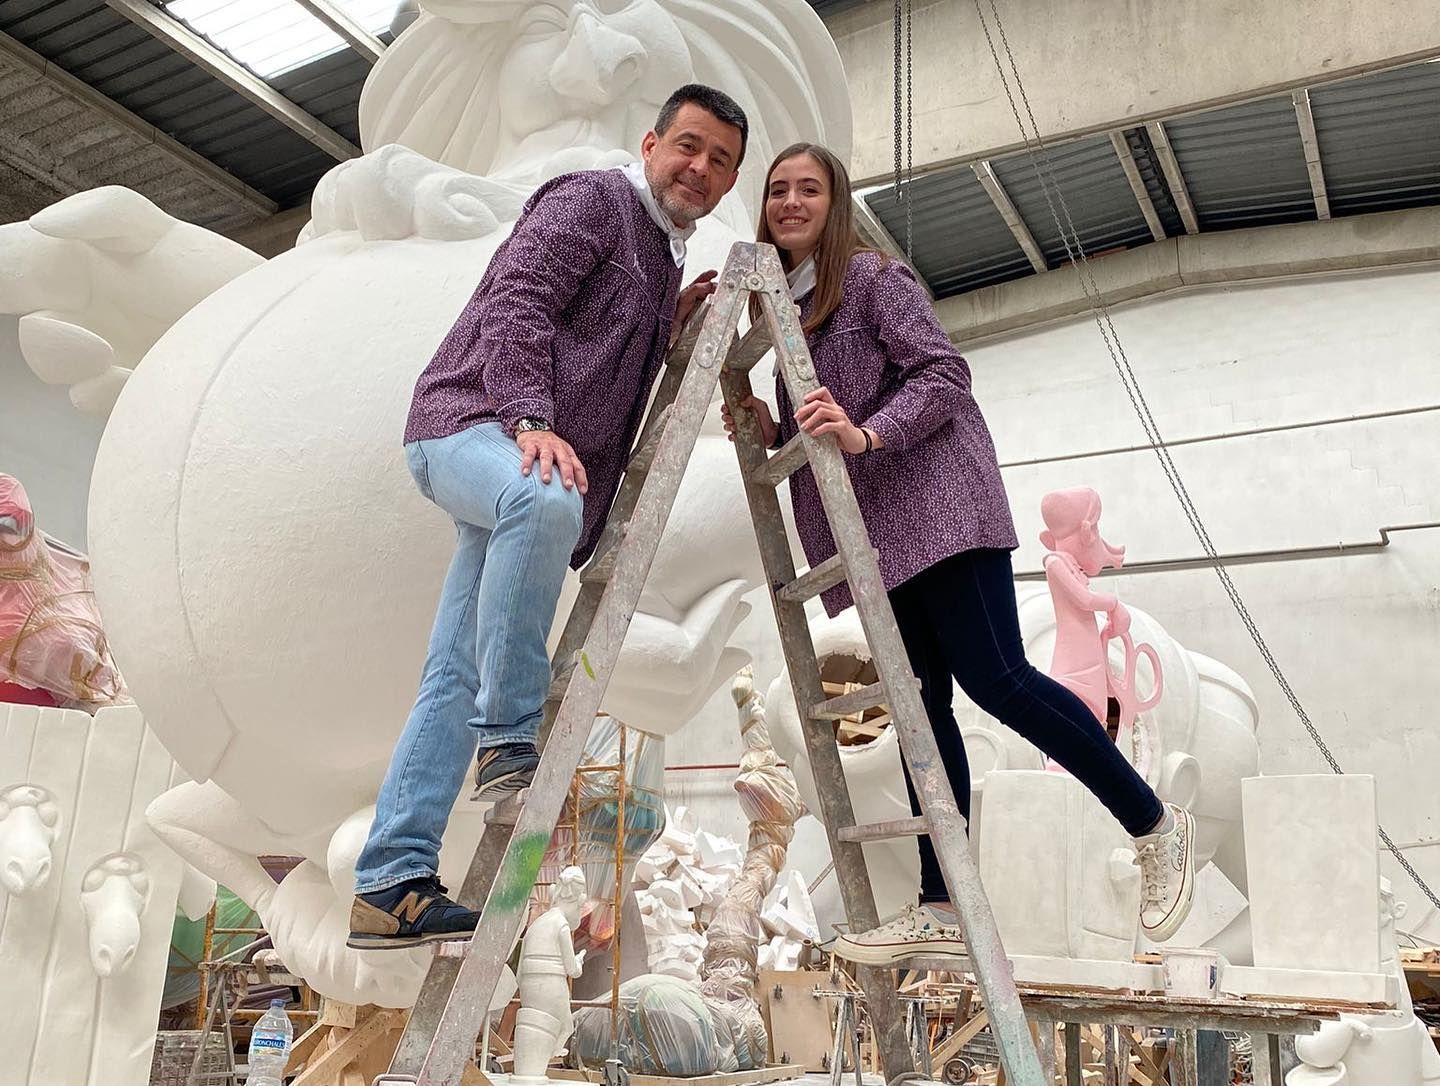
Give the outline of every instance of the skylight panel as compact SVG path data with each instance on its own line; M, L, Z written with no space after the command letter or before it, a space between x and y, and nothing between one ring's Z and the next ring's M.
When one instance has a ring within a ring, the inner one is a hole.
M262 78L270 79L348 47L343 39L294 0L169 0L163 5L168 12ZM397 0L330 0L360 25L377 36L387 30L397 6Z

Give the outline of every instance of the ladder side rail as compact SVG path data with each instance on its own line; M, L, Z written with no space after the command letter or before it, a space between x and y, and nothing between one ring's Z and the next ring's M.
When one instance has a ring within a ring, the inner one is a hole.
M725 349L733 337L747 293L744 280L754 267L753 246L736 246L730 254L712 310L708 313L649 472L623 535L612 578L606 587L542 754L529 794L510 834L503 859L485 898L481 919L462 961L417 1078L417 1086L452 1086L459 1082L506 960L520 931L530 892L614 667L713 394Z
M966 827L946 778L916 680L895 620L841 451L836 440L818 440L802 433L809 462L838 551L844 559L856 608L880 678L885 687L903 753L910 770L945 879L959 913L966 940L1009 1078L1018 1086L1043 1086L1042 1072L1006 954L966 841ZM762 303L793 404L819 386L798 317L787 295L778 299L765 293ZM800 708L803 718L823 696Z
M389 1069L392 1073L417 1075L460 969L462 958L436 954L432 959ZM512 828L508 825L486 825L455 900L471 909L482 903L504 856ZM603 584L584 584L575 597L552 660L552 676L557 676L567 669L585 640L604 591ZM645 475L626 472L596 550L599 555L614 543L619 529L636 506ZM635 446L639 447L648 440L666 408L672 404L680 388L685 367L667 363ZM693 314L670 354L692 350L711 305L708 298L702 309ZM548 701L536 745L542 750L560 704Z
M754 414L735 407L752 392L748 371L727 369L720 382L737 425L735 444L785 658L792 683L807 750L845 909L851 924L863 930L877 926L879 919L861 845L844 842L838 835L840 828L855 824L852 805L831 725L811 719L810 706L825 699L818 662L803 603L782 601L777 592L797 577L776 489L754 481L754 469L764 463L767 455ZM914 1070L892 979L888 971L861 967L858 975L869 997L867 1004L875 1030L882 1064L889 1078ZM761 248L757 263L770 292L782 291L780 305L793 311L783 271L773 248ZM794 351L794 341L775 336L776 352ZM773 311L773 303L764 302L766 312ZM805 352L804 339L800 336L799 349Z

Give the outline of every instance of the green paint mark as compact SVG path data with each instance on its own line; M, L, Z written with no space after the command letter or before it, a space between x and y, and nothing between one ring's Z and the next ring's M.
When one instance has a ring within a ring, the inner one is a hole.
M580 655L580 661L588 677L592 680L596 678L595 673L588 659L588 655L582 651Z
M497 877L493 904L504 911L517 911L526 904L541 866L550 838L550 833L543 831L522 838L512 839Z

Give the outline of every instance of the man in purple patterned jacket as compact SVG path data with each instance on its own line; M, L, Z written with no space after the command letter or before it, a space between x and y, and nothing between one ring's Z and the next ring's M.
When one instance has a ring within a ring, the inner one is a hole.
M479 915L451 901L438 881L438 851L445 826L478 739L475 798L493 799L527 786L539 761L534 742L551 676L545 644L568 564L577 568L593 554L672 333L713 285L713 271L680 294L687 239L737 181L749 128L741 107L720 91L692 83L671 95L641 146L643 161L622 169L574 173L549 182L534 194L459 318L418 380L404 438L409 468L421 492L456 520L458 547L445 581L418 694L382 786L368 840L357 861L349 946L397 948L469 936Z

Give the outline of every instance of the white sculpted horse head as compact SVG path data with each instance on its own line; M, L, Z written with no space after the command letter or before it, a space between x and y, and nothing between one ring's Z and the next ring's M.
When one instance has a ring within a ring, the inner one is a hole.
M720 265L732 241L753 235L752 206L772 150L803 136L849 151L849 106L837 52L813 10L801 0L554 0L548 2L434 1L374 68L361 104L366 157L337 167L316 192L314 229L299 247L227 283L178 320L147 354L117 402L95 463L89 533L97 591L125 676L154 730L197 783L163 796L150 811L158 832L195 864L258 907L286 963L336 999L402 1005L413 996L425 964L404 953L366 964L344 948L349 868L396 738L411 704L438 591L454 542L450 524L413 487L398 449L411 388L536 184L565 170L630 160L669 91L688 81L705 81L737 97L752 119L746 180L690 242L689 275ZM726 645L759 572L733 452L719 431L718 411L692 462L606 706L621 719L661 734L678 729L744 658ZM474 840L478 818L454 818L441 868L452 886ZM277 890L254 858L267 852L307 858Z

